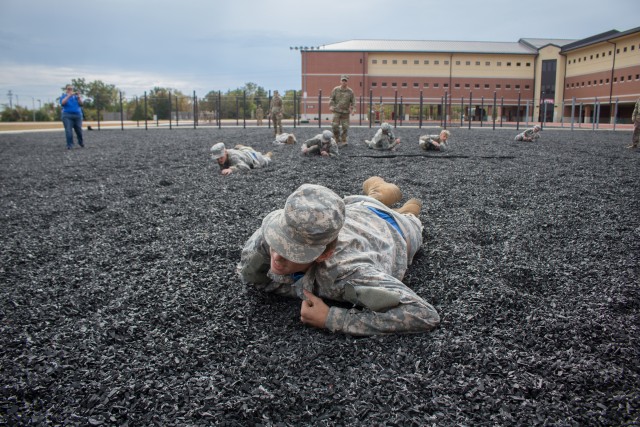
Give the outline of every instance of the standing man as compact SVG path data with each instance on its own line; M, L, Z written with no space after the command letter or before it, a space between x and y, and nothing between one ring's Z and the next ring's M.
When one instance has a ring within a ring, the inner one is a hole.
M262 126L263 122L264 114L263 108L262 107L259 103L256 109L256 114L257 126Z
M82 124L83 117L82 108L83 102L81 94L70 85L66 85L65 92L60 98L60 102L62 109L62 116L61 116L65 131L67 149L71 150L73 146L73 131L75 131L79 147L84 147Z
M632 137L632 144L627 147L628 148L634 149L638 148L640 136L640 97L636 103L632 115L632 122L634 125L634 129Z
M347 138L349 126L350 115L355 113L355 95L352 89L347 86L349 75L341 75L341 84L333 89L330 98L330 111L334 112L332 127L335 140L338 142L339 146L343 146L347 145Z
M282 127L283 107L283 103L278 91L275 90L271 101L270 108L270 116L273 123L274 131L274 136L283 133Z

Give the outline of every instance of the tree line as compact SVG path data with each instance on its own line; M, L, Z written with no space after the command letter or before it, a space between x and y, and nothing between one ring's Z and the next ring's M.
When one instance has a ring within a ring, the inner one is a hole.
M143 95L128 97L114 85L98 80L88 82L83 78L72 79L69 84L76 88L84 97L83 111L85 120L103 120L105 113L125 113L129 120L151 120L155 118L159 120L169 120L176 111L187 112L211 113L217 117L225 119L254 118L256 109L260 105L267 116L271 94L261 86L250 82L240 88L224 91L211 90L202 97L195 93L186 94L176 89L165 87L155 87ZM23 106L5 106L0 116L0 121L7 122L32 121L55 121L61 119L61 109L58 98L56 101L43 104L33 109ZM283 96L285 116L292 117L294 113L293 103L294 99L300 100L300 91L287 90ZM66 85L61 87L62 94Z

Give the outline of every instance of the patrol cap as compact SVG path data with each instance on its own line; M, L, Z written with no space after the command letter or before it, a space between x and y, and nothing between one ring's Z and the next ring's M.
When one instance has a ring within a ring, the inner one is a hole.
M287 198L284 208L271 213L264 218L262 224L263 235L268 245L281 256L292 262L303 264L312 262L320 256L325 250L327 245L337 238L345 220L345 205L343 200L333 191L323 186L312 184L303 184Z
M534 130L538 130L537 131L541 130L541 127L539 125L535 125L534 128Z
M389 131L391 128L390 124L385 122L381 124L381 129L384 131Z
M327 130L326 130L322 132L322 139L326 141L330 141L333 136L333 134L331 131Z
M349 80L349 76L347 75L342 75L341 77L341 81L347 81Z
M210 150L211 152L211 157L214 161L215 160L224 156L225 148L225 146L223 142L218 142L212 146Z

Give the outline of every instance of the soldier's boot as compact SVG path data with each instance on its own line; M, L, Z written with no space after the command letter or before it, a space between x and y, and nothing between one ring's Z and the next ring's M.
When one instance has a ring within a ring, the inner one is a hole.
M267 152L264 156L269 159L272 159L273 155L273 152L269 151L271 152Z
M383 178L376 176L367 179L363 184L363 193L368 196L374 198L389 207L401 200L402 196L401 190L394 184L385 182Z
M412 214L417 217L418 217L422 207L422 201L415 198L411 198L401 207L393 210L399 213L404 214Z
M334 129L333 134L334 138L337 144L338 142L339 144L340 139L340 135L339 130L337 133Z

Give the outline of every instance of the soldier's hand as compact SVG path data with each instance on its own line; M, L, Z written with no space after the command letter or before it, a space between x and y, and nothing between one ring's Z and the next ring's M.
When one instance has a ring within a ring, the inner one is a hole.
M228 175L232 173L233 172L232 169L228 168L226 169L224 169L221 171L222 175Z
M303 290L304 294L307 299L302 301L301 310L300 314L302 323L318 328L324 328L329 312L329 307L323 300L307 290Z
M323 157L328 157L329 155L330 154L326 151L322 151L321 154Z

